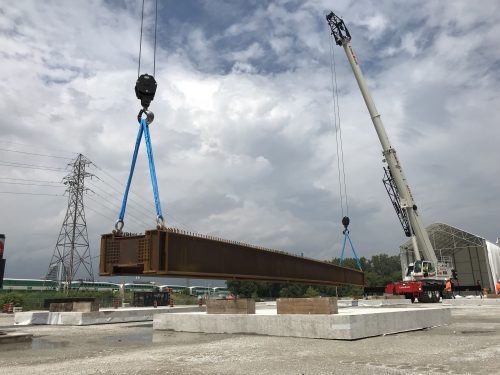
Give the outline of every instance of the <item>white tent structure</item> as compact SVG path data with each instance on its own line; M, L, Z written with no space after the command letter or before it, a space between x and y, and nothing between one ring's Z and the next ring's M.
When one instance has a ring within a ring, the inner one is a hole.
M479 281L482 287L488 288L494 293L496 281L500 278L500 247L497 240L497 245L488 241L483 238L446 224L440 223L435 223L428 226L426 230L433 246L437 257L451 263L458 274L459 285L475 285ZM400 246L400 253L402 269L405 270L408 264L415 261L413 243L409 240Z

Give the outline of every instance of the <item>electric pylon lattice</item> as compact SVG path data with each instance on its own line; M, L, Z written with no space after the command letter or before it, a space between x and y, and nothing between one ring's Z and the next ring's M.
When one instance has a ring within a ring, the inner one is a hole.
M66 191L68 194L68 205L66 213L49 266L46 277L49 280L58 280L60 286L64 283L65 287L70 287L73 280L83 279L93 281L94 276L86 223L83 197L87 190L85 187L85 179L94 176L90 173L86 172L86 168L91 162L83 155L79 154L74 162L69 165L72 170L63 180L67 187Z

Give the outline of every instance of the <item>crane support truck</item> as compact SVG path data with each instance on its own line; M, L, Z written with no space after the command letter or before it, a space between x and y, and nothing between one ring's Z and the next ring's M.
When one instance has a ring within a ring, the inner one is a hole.
M351 36L342 19L330 12L326 17L336 44L343 47L354 74L382 147L383 160L385 164L383 181L392 203L406 235L411 238L414 250L415 261L409 264L407 269L403 271L403 281L390 283L385 288L385 292L398 295L404 295L413 302L416 298L421 302L438 302L443 292L446 280L452 277L452 267L450 261L442 259L438 260L428 235L422 223L421 217L396 152L392 146L365 80L357 58L351 44Z

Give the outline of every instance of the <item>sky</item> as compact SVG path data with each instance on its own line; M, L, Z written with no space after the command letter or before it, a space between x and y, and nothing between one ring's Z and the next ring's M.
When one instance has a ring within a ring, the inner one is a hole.
M500 95L500 25L497 20L500 5L495 1L472 2L400 1L158 1L156 67L157 93L150 107L156 117L150 129L162 208L169 226L326 260L340 256L343 240L341 219L345 214L351 218L350 233L357 255L367 257L382 253L396 255L406 239L382 183L383 176L381 147L343 49L332 43L325 15L330 9L343 18L350 31L354 49L390 139L400 158L425 226L437 222L450 224L494 242L499 237L500 187ZM138 127L136 117L141 105L133 93L138 71L141 0L46 1L22 0L12 3L0 2L0 132L0 232L5 234L6 277L39 278L46 274L69 202L62 181L75 157L80 153L89 159L85 213L93 265L97 269L101 234L111 232L118 217ZM140 150L125 219L125 231L140 232L155 227L155 209L144 143ZM141 72L153 74L154 1L146 0ZM334 95L337 91L343 153L337 154ZM344 172L347 206L340 195Z

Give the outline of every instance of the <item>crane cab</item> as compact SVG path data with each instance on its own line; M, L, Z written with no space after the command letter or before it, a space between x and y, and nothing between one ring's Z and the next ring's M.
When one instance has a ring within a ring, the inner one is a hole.
M412 281L425 279L430 278L435 278L437 275L435 266L432 262L423 260L418 260L413 263L409 263L405 277L405 281Z

